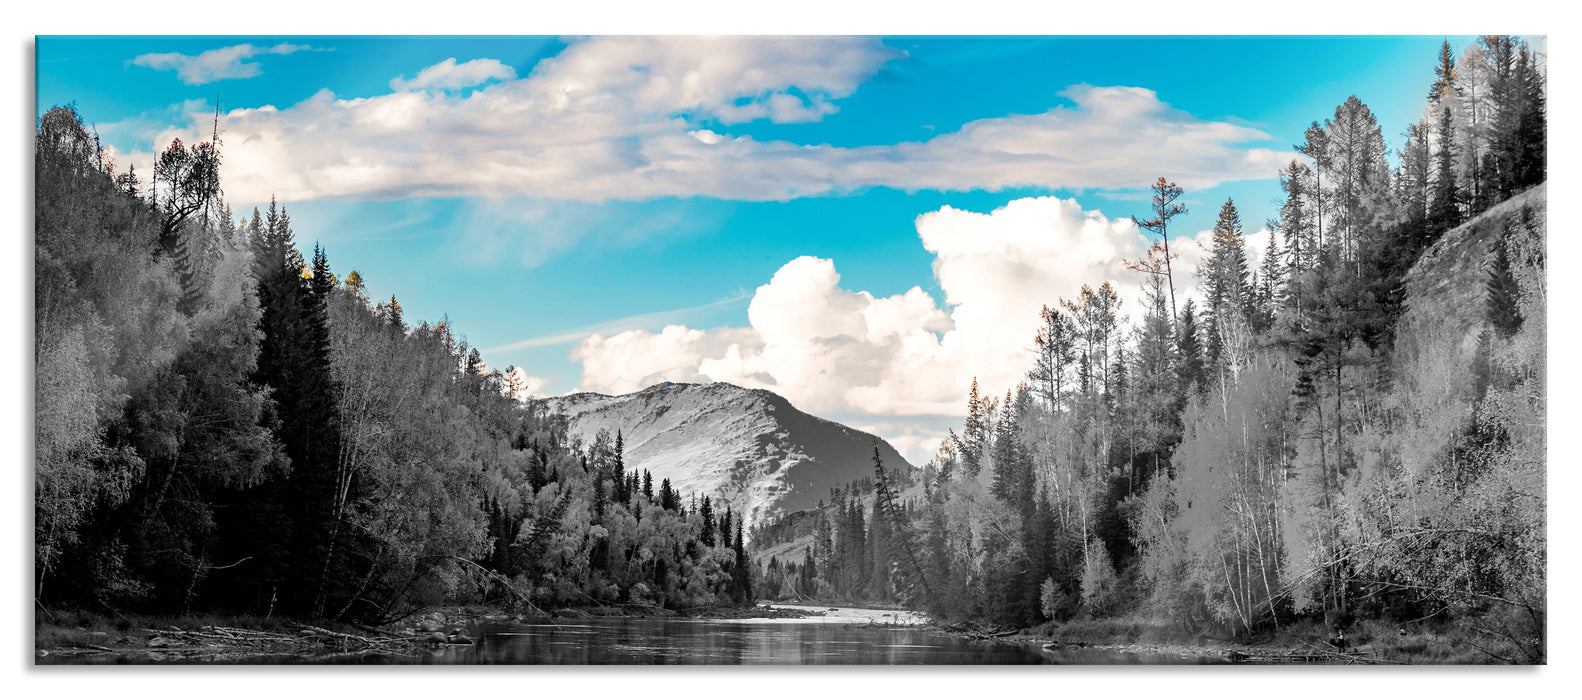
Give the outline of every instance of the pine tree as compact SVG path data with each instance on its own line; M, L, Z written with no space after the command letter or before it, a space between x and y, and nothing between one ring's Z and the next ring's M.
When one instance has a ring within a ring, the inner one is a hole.
M1187 206L1176 202L1185 193L1182 188L1161 176L1152 187L1152 217L1146 220L1140 220L1136 216L1132 217L1134 224L1140 228L1157 234L1163 246L1166 276L1170 293L1170 300L1173 320L1176 316L1175 289L1170 261L1173 257L1169 250L1168 224L1171 219L1188 211Z
M1316 262L1318 253L1325 245L1324 231L1325 211L1324 204L1331 199L1323 186L1323 174L1328 171L1333 161L1331 150L1331 139L1327 129L1314 120L1304 134L1304 142L1295 146L1296 150L1314 160L1312 188L1306 188L1312 202L1312 225L1314 229L1313 240L1315 245L1311 252L1311 261Z
M1353 95L1336 108L1333 118L1326 119L1324 129L1330 157L1327 165L1333 173L1337 228L1340 235L1340 258L1352 262L1354 271L1360 268L1356 262L1360 237L1382 199L1381 192L1388 187L1388 167L1385 159L1386 149L1377 120L1368 107Z
M1060 410L1064 401L1065 385L1068 379L1068 366L1074 360L1075 330L1069 317L1058 309L1046 306L1040 311L1045 324L1038 332L1034 340L1037 354L1035 367L1030 377L1046 405L1052 410Z

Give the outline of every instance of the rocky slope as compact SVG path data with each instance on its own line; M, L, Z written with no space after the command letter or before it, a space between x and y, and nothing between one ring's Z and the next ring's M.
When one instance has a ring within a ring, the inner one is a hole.
M1417 262L1404 279L1405 311L1396 329L1397 386L1410 410L1412 444L1402 452L1402 462L1415 473L1438 461L1471 419L1472 406L1477 398L1476 368L1481 336L1492 329L1487 316L1488 283L1495 242L1502 236L1524 235L1544 239L1547 227L1546 185L1540 185L1515 196L1443 235Z
M552 411L567 415L571 435L590 443L600 429L623 433L627 468L650 471L656 482L667 477L679 491L708 494L747 514L749 525L768 514L810 508L829 495L830 488L872 475L872 455L876 444L886 468L911 467L892 446L878 437L799 411L785 399L769 391L744 389L727 383L691 384L664 383L624 396L584 393L538 400Z

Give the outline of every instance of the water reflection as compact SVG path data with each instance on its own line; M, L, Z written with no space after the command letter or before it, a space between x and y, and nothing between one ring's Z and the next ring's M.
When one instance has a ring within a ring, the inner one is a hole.
M473 647L447 649L421 658L421 663L458 664L780 664L1035 664L1049 661L1035 650L1010 645L973 643L915 629L874 629L821 624L724 624L708 621L607 619L568 624L496 625L484 628L481 642Z
M471 646L443 647L407 655L350 654L314 657L289 656L194 659L169 658L158 654L99 655L70 658L59 655L36 660L40 663L117 664L173 663L274 664L385 664L504 665L709 664L730 665L753 664L814 665L837 664L939 665L1082 664L1152 664L1215 663L1210 659L1086 649L1065 649L1053 652L1026 645L969 641L915 628L879 628L833 624L778 624L685 620L612 618L562 622L490 623L477 630L479 642Z

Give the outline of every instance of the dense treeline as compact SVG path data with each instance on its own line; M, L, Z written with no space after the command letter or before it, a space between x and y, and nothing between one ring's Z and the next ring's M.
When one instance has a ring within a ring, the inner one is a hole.
M1152 210L1136 222L1161 241L1131 268L1145 283L1133 325L1109 283L1044 309L1034 371L1002 397L982 395L974 381L965 422L924 469L925 504L894 520L839 504L799 527L817 532L802 562L774 562L764 577L795 583L797 592L843 591L861 580L939 618L1025 626L1048 620L1140 615L1195 633L1246 634L1307 618L1341 630L1356 619L1455 619L1485 638L1480 647L1496 658L1530 662L1545 658L1545 220L1542 192L1516 197L1546 179L1545 84L1536 58L1521 39L1492 35L1467 48L1458 63L1447 41L1422 120L1408 129L1397 169L1391 170L1381 129L1365 104L1353 96L1306 132L1300 160L1281 172L1286 199L1271 229L1267 254L1253 267L1235 203L1221 207L1207 261L1196 271L1202 298L1180 302L1166 237L1184 191L1162 178L1153 187ZM1459 243L1470 282L1434 291L1418 313L1406 308L1408 272L1445 232L1480 215ZM846 555L865 538L884 548L890 572ZM1469 318L1467 333L1447 319Z
M914 490L912 469L886 468L875 453L876 476L833 487L828 501L821 501L815 509L769 516L751 528L748 535L760 553L781 544L811 541L812 547L804 547L784 563L772 553L764 563L759 595L771 599L813 600L856 604L894 601L896 593L891 575L892 544L881 508L878 485L881 471L884 483L896 490L897 506L907 522L915 516L916 501L904 495Z
M36 383L35 594L40 604L152 612L217 611L376 621L392 619L428 604L488 600L530 606L624 604L681 608L751 601L753 591L741 523L729 505L689 497L623 466L621 436L600 435L590 446L568 439L564 420L509 399L506 374L488 369L446 323L407 325L398 301L372 302L357 271L338 281L322 248L303 258L284 206L235 221L219 186L219 139L189 147L175 141L161 156L146 187L132 168L120 174L72 108L55 108L40 118L36 140Z

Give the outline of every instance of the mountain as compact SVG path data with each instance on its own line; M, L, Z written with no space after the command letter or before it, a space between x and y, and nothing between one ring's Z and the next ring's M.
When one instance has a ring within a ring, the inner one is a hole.
M872 475L875 444L887 469L912 468L890 444L875 436L802 412L773 392L720 383L697 384L661 383L631 394L617 396L583 393L534 401L568 417L569 433L588 444L600 430L623 434L626 466L651 472L656 483L666 477L679 491L706 494L747 514L749 525L770 514L813 508L834 487Z

